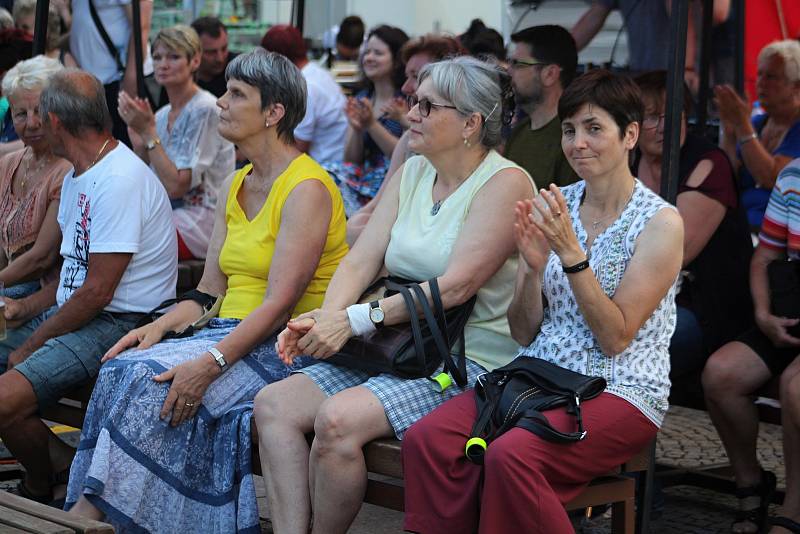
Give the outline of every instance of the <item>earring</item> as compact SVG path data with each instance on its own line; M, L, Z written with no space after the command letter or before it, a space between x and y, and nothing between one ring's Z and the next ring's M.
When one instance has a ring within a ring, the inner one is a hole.
M467 137L464 137L463 140L464 145L469 148L470 146L471 148L471 143L469 141Z
M267 120L265 123L265 127L268 128L270 127L270 124Z

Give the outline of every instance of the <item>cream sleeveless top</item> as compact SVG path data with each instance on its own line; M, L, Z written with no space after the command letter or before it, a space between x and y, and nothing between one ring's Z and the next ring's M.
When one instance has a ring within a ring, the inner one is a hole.
M509 168L518 169L530 177L522 168L491 150L478 167L441 205L436 215L431 214L433 204L432 193L436 172L432 164L423 156L415 156L406 161L401 179L397 220L394 224L385 257L385 264L390 274L408 279L422 281L441 276L447 269L454 244L458 238L477 191L499 171ZM518 258L515 252L477 293L476 303L465 329L465 350L467 357L489 370L507 364L517 355L518 346L511 337L506 314L514 292ZM531 178L532 193L536 189ZM511 205L506 209L513 210Z

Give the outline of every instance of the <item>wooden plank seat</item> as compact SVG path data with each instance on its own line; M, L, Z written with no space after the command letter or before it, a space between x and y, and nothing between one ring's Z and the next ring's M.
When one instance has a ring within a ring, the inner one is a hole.
M112 526L106 523L77 517L60 510L0 490L0 533L72 534L111 534L115 531Z

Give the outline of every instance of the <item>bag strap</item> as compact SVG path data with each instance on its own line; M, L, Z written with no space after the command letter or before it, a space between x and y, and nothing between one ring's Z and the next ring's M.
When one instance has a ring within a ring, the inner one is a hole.
M121 60L119 51L109 36L101 20L94 4L94 0L88 0L91 17L96 27L110 54L114 59L120 72L124 72L125 67Z
M423 290L419 284L414 284L410 287L416 294L421 306L432 336L443 363L444 369L449 372L459 387L463 389L467 382L465 355L463 341L459 350L458 366L453 360L450 350L451 344L446 339L447 334L444 310L437 280L433 278L428 282L437 315L432 311ZM443 322L445 326L444 335L441 327ZM463 328L461 338L463 339Z
M399 284L387 279L386 284L387 289L398 292L403 297L409 316L415 348L415 353L420 369L425 369L425 353L420 324L415 305L414 298L407 286Z
M582 440L586 437L587 433L583 428L579 405L573 405L576 411L576 415L578 423L578 432L563 433L552 426L542 412L535 410L528 410L524 414L516 423L510 425L523 428L549 441L565 444L571 443Z

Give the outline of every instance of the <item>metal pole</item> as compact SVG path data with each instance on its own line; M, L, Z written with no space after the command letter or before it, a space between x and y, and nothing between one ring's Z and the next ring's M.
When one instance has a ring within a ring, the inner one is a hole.
M35 16L34 39L32 45L32 55L34 56L46 53L46 43L49 8L49 0L37 0Z
M681 122L686 46L686 38L688 23L688 2L684 0L672 0L671 29L669 46L665 119L665 134L663 144L661 183L661 196L670 203L675 204L677 193Z
M296 28L300 31L301 35L303 34L304 26L305 0L295 0L294 6L296 19L294 24Z
M149 100L144 81L143 68L143 53L142 40L140 0L132 0L132 25L134 52L137 94L141 98ZM158 103L150 103L156 105Z
M735 88L740 95L744 95L745 44L745 0L734 0L735 33L735 52L734 56L735 64Z
M708 107L709 86L712 45L713 0L703 0L702 32L700 56L700 76L698 94L697 122L695 132L699 135L705 134L705 125L707 117Z

